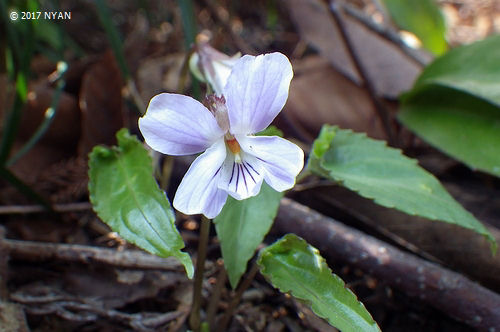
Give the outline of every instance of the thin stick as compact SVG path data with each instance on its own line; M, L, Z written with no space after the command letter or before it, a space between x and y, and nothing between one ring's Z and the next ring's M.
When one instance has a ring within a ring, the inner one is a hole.
M203 216L202 216L200 229L200 233L198 247L198 255L196 263L196 267L194 275L194 280L193 299L189 321L190 327L196 332L200 331L201 322L200 315L201 304L202 296L202 289L204 269L210 226L210 220Z
M8 269L8 264L9 254L5 244L5 229L2 227L0 227L0 302L8 297L7 283Z
M210 300L207 311L207 319L211 331L215 331L215 317L219 304L223 288L227 280L227 274L225 268L223 264L218 262L219 273L217 275L217 279L211 295Z
M69 321L86 322L94 322L99 317L103 317L113 321L127 324L135 330L142 331L150 331L150 328L156 328L169 322L179 317L183 313L179 311L174 311L160 314L152 313L145 314L141 313L132 314L118 311L113 309L106 309L90 303L82 303L76 300L65 300L43 303L46 299L42 297L27 297L18 293L11 294L11 299L19 303L24 304L27 312L34 315L42 315L55 314Z
M175 271L182 270L181 264L173 257L165 258L158 257L139 250L132 250L118 251L115 249L81 245L59 244L5 239L2 241L5 250L11 257L11 259L16 259L34 261L51 261L55 260L69 262L78 262L87 264L95 262L114 266L136 269L173 270Z
M334 18L334 21L340 33L340 35L348 51L354 65L357 71L363 79L363 83L367 90L370 96L375 109L387 135L391 145L395 146L396 142L394 133L390 123L390 117L388 112L382 103L376 92L375 87L368 74L349 36L344 22L340 13L341 9L338 0L330 1L330 12Z
M342 8L343 8L346 14L355 19L366 27L372 31L376 33L381 37L398 46L408 57L410 59L421 67L425 66L432 60L432 56L422 53L417 50L410 47L403 41L397 32L390 28L380 24L378 24L357 9L350 5L346 4L342 4Z
M256 262L254 262L251 269L241 284L236 291L224 315L221 319L219 326L218 331L226 331L227 326L229 323L235 309L239 303L244 292L251 284L255 277L259 269L259 268Z

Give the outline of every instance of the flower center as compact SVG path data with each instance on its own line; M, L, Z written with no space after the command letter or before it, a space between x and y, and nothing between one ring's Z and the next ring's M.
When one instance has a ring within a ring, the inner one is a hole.
M226 145L233 155L234 155L236 164L237 163L241 163L242 159L240 154L241 148L237 140L230 133L226 133L225 137L224 138Z
M232 139L226 139L226 144L231 152L236 155L239 154L239 153L241 149L239 144L235 138L230 138Z

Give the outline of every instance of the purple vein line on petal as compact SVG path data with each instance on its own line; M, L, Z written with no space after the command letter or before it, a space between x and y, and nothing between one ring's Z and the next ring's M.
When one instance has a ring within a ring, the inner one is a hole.
M255 179L254 178L250 172L250 171L245 164L245 161L244 163L243 161L243 166L247 172L250 176L254 183L256 183ZM251 167L247 162L246 164L249 165Z
M235 192L239 191L238 190L238 186L240 174L240 169L238 164L237 170L237 174L235 188ZM235 163L236 165L236 162Z
M248 194L249 192L247 183L245 175L245 170L244 172L243 165L241 164L239 164L240 169L241 167L241 172L244 182L247 193Z
M216 177L220 170L221 170L222 166L220 166L215 173L212 178L212 179Z
M233 162L232 171L230 179L228 185L232 182L234 174L235 162Z
M254 169L252 165L251 164L247 162L246 164L258 175L260 175L260 173Z

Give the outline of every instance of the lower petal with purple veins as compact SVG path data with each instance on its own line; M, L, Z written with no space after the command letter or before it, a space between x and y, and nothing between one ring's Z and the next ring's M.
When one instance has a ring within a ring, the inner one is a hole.
M257 195L260 190L261 185L264 178L261 162L251 155L243 153L239 154L240 158L235 158L235 155L229 152L222 167L220 180L218 188L223 190L236 199L241 200Z

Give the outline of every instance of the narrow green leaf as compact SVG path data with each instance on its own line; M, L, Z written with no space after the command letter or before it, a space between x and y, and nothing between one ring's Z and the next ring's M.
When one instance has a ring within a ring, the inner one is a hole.
M159 188L153 177L152 161L147 152L142 145L135 137L130 135L126 129L122 129L117 133L118 147L109 148L98 146L94 148L89 157L89 184L90 200L98 216L123 238L149 252L162 257L174 256L182 262L190 279L193 274L193 266L189 255L180 250L185 246L175 225L175 217L169 202L164 193Z
M500 148L497 142L500 142L500 68L499 64L500 54L500 36L494 36L485 40L455 49L438 59L426 68L417 81L413 89L403 97L399 117L401 122L425 140L451 156L463 162L473 169L478 169L500 177Z
M443 54L447 50L446 33L446 27L444 19L438 6L434 0L384 0L385 5L394 21L401 29L409 31L415 34L421 41L424 47L437 55Z
M337 128L334 140L318 161L313 164L309 163L310 170L321 175L328 171L328 177L357 192L362 196L371 199L383 206L397 209L411 215L416 215L430 219L442 221L460 226L474 231L485 236L492 243L492 250L496 250L496 242L490 232L472 215L457 202L453 198L433 175L418 166L417 161L402 155L400 150L388 147L384 141L375 140L354 132ZM317 158L313 154L310 158Z
M260 193L254 197L239 201L229 197L222 211L214 220L217 233L221 246L222 254L231 285L235 289L246 268L248 262L254 254L257 247L261 243L268 232L276 216L283 193L278 192L274 190L265 183L263 183Z
M344 282L337 275L333 274L317 250L302 239L292 234L288 234L270 246L262 250L258 262L262 274L269 279L272 284L283 292L289 292L296 298L306 301L317 315L325 319L332 325L344 332L359 332L380 331L378 326L364 306L350 290L346 288Z

